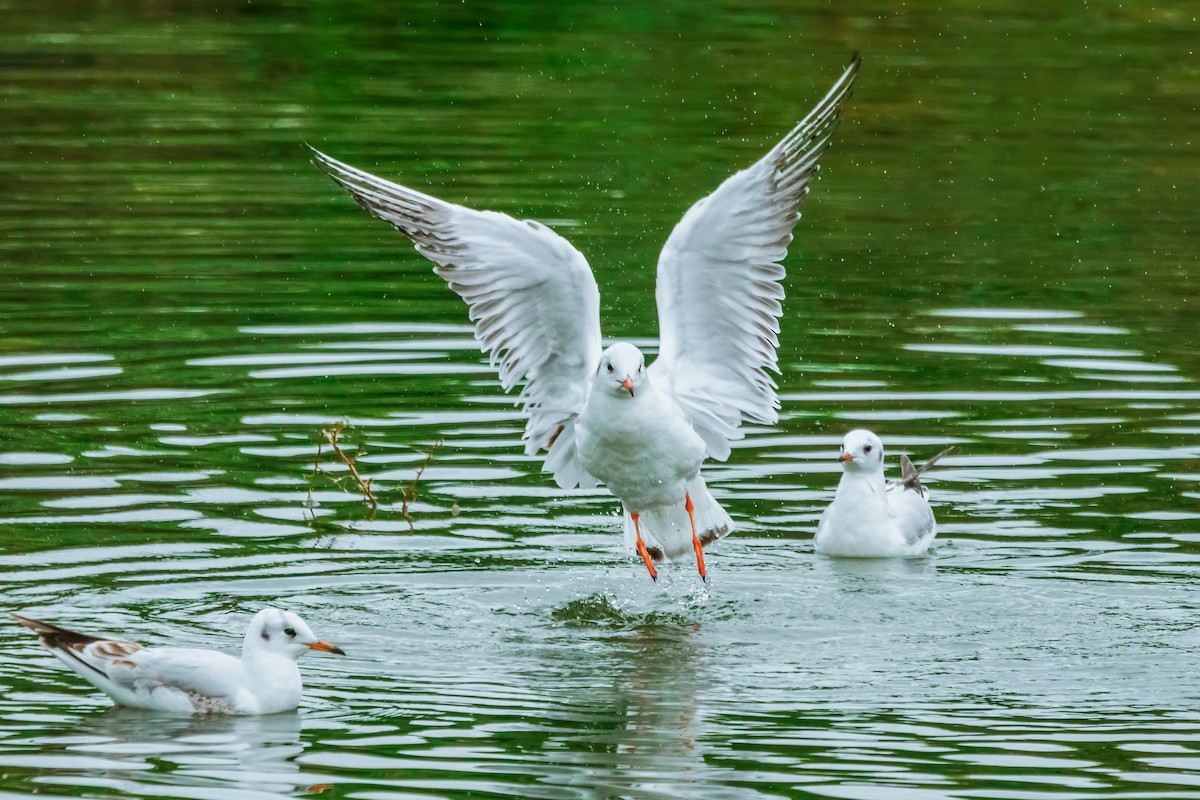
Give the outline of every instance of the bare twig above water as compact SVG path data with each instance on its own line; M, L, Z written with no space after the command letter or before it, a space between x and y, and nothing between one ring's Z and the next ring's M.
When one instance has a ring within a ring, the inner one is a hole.
M309 496L311 505L311 497L312 487L320 470L320 462L323 442L327 442L335 455L348 469L359 490L373 511L377 508L378 502L372 486L373 479L364 479L359 472L355 463L356 459L346 455L338 443L341 433L345 427L343 423L339 422L330 428L321 430L319 435L312 478L309 484L310 491ZM334 483L340 485L343 479L330 476Z
M309 485L309 506L313 503L312 494L318 475L323 474L342 489L343 480L352 479L373 513L377 510L378 504L373 478L364 478L357 468L356 460L361 451L354 456L348 455L339 443L346 426L340 422L329 428L320 430ZM410 507L417 499L420 481L444 442L444 438L439 438L429 446L413 478L401 492L401 516L412 527ZM349 475L334 476L322 471L321 460L326 443L332 452L349 471ZM459 509L456 502L450 511L452 515L457 516Z
M402 517L411 524L411 518L409 512L409 504L415 502L417 495L417 488L420 480L433 458L438 449L444 444L444 439L439 437L426 453L423 461L409 485L405 488L402 494Z

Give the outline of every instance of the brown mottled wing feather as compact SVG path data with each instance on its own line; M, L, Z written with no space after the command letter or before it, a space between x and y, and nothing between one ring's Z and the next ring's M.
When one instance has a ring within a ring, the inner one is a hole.
M107 678L108 674L80 656L86 655L115 663L119 663L132 654L142 649L141 645L120 640L102 638L70 630L42 621L13 614L14 618L22 625L38 634L41 644L48 649L61 651L86 667ZM129 662L124 662L128 666L134 666Z
M49 648L60 649L81 649L87 645L101 640L100 638L56 626L46 622L15 614L11 615L22 625L38 634L42 644Z

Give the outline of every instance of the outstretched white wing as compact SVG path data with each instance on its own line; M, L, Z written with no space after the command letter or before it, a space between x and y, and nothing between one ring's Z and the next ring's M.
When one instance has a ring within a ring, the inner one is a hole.
M586 259L562 237L536 221L520 221L501 213L471 210L376 177L314 150L318 165L372 214L393 225L412 240L418 252L435 263L435 272L467 302L476 337L498 371L505 392L523 383L520 399L529 418L524 435L528 455L547 449L545 467L563 488L596 485L577 460L573 421L583 405L591 374L600 360L599 293Z
M756 164L726 180L716 191L691 207L674 229L660 255L656 291L660 323L660 356L651 369L652 380L675 398L707 446L709 456L723 460L730 454L729 442L745 435L739 429L742 420L771 425L778 420L776 384L766 370L778 371L776 354L785 270L780 263L786 255L801 204L818 169L818 160L828 147L861 62L856 54L836 84L812 112Z

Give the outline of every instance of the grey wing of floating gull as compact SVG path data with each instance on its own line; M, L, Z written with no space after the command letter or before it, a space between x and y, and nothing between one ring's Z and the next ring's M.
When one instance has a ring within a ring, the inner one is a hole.
M923 492L898 491L888 493L889 504L899 529L906 544L912 545L934 535L936 523L932 510Z
M743 438L742 421L773 425L778 419L777 385L768 371L778 372L777 352L785 270L780 262L785 258L800 208L818 170L818 160L827 149L858 72L860 60L856 53L838 81L814 110L757 163L727 179L717 190L691 207L671 233L659 258L656 293L661 335L660 355L649 371L655 384L675 398L715 459L725 460L730 454L730 441Z
M467 302L476 338L498 372L505 392L523 383L519 398L528 419L524 434L526 454L547 450L544 467L562 488L597 485L579 462L574 425L601 354L598 288L586 260L572 245L539 222L518 220L498 212L479 211L456 205L364 172L313 149L317 164L371 214L393 225L413 242L418 252L436 264L433 271Z

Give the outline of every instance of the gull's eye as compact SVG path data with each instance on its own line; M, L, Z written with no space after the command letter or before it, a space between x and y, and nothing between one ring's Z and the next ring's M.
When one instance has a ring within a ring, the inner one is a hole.
M638 374L639 374L642 372L643 368L640 364L637 370Z
M289 637L293 637L296 635L296 631L290 627L286 627L283 632Z
M864 453L870 453L872 450L872 446L870 445L865 445L864 448Z
M607 366L607 371L611 374L614 370L613 371L613 367L610 362Z

